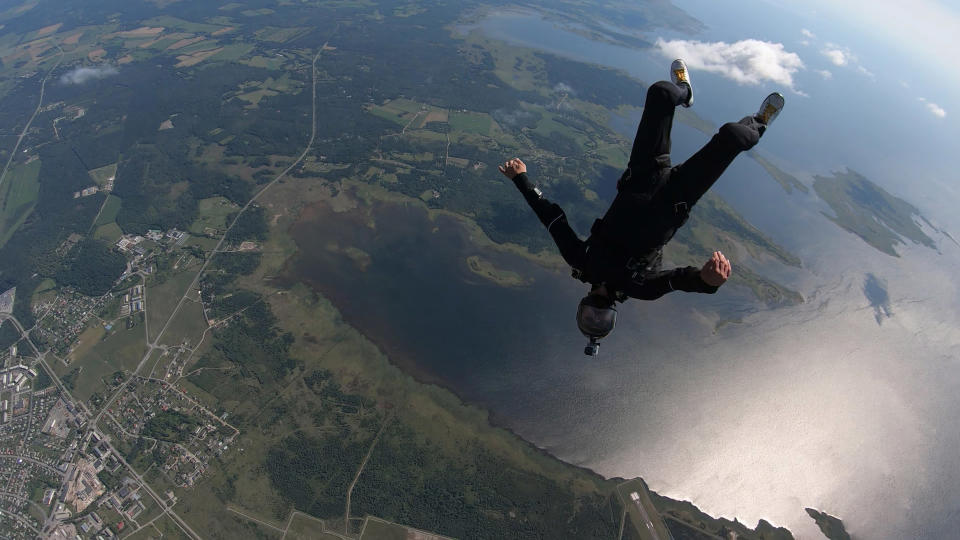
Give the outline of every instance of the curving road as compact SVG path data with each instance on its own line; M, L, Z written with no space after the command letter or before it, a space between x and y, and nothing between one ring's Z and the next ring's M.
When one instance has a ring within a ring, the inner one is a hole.
M0 174L0 189L2 187L5 176L15 156L33 121L42 107L45 90L45 85L49 77L52 73L59 65L63 58L64 52L59 46L57 48L60 52L57 62L47 73L44 77L41 84L41 89L39 102L35 110L22 131L5 166Z

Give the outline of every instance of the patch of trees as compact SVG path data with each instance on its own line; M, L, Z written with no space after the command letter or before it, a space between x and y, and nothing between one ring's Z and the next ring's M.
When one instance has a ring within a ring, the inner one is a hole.
M241 214L227 235L227 241L233 243L237 243L245 241L262 241L266 239L268 228L265 209L257 205L251 205L246 211ZM234 218L235 214L231 214L226 222L230 223Z
M48 387L52 384L52 380L46 369L41 367L40 369L37 369L38 374L33 383L33 387L34 391L42 390Z
M249 275L259 266L262 259L261 253L255 252L223 252L216 255L214 261L219 269L228 274L237 275Z
M216 337L215 348L223 357L237 364L245 376L255 377L262 383L268 383L286 376L296 363L288 354L294 339L290 333L282 332L275 326L276 320L266 303L261 301L256 301L243 307L243 311L226 326L215 333Z
M353 492L354 511L359 515L376 512L380 517L460 538L614 538L619 528L619 517L609 513L606 499L598 495L575 496L570 489L547 477L519 469L507 460L468 442L454 444L465 449L464 455L450 455L442 448L417 436L413 429L397 421L387 427L365 468L362 482L358 483Z
M362 407L371 408L375 406L375 401L360 395L354 394L348 394L344 392L336 381L332 379L332 373L327 370L316 370L304 378L305 384L316 394L328 400L343 405L347 405L358 408Z
M56 276L57 282L63 285L72 287L82 294L89 296L101 296L110 290L116 280L123 272L126 267L125 257L110 246L97 240L91 239L85 239L73 247L68 254Z
M75 383L80 371L79 368L74 368L64 376L60 377L61 382L66 389L72 391L74 388Z
M297 508L315 515L327 517L342 515L346 493L355 472L366 452L369 441L357 441L350 437L333 436L317 439L300 433L286 438L269 450L264 464L274 487Z
M410 427L395 419L385 430L365 467L361 481L354 488L352 514L373 514L386 519L460 538L614 538L619 528L619 512L611 512L611 500L599 495L575 496L570 489L547 477L519 469L506 460L476 445L454 443L464 454L451 455L443 448L421 437ZM334 517L342 515L346 490L382 419L358 431L364 435L347 435L341 430L315 438L300 433L282 440L269 450L264 464L274 487L296 508L321 517ZM309 378L327 380L315 372Z
M640 107L644 105L647 87L621 71L538 52L537 56L544 62L549 85L553 86L561 83L570 86L575 96L580 99L595 103L609 109L614 109L622 105Z
M12 321L6 320L0 326L0 350L5 350L17 342L21 337L19 332L13 325Z
M143 428L142 435L151 438L173 443L178 443L187 440L193 431L201 424L199 420L193 417L174 410L159 411L155 416L149 419Z

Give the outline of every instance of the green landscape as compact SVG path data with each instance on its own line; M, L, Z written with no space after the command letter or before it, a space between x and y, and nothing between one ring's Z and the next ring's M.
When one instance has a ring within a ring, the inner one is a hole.
M628 495L639 490L661 529L679 538L703 538L734 532L744 539L789 539L791 533L762 521L756 530L701 514L692 506L649 493L642 480L609 479L559 461L505 429L493 426L487 412L398 368L377 344L348 323L332 301L303 283L286 280L298 248L289 231L319 202L341 212L359 208L375 226L375 205L388 202L459 220L475 247L516 255L551 271L567 271L547 234L495 167L506 156L524 156L539 184L565 209L573 227L584 233L608 205L631 143L609 128L612 115L641 108L646 84L620 72L513 46L453 29L478 4L248 1L224 5L98 0L72 4L54 21L42 2L23 2L0 15L0 24L19 21L0 38L1 147L11 148L38 100L35 84L59 61L56 77L77 66L114 67L86 83L49 85L30 131L0 187L0 292L17 286L13 315L31 333L65 398L72 398L130 467L129 475L161 495L149 497L135 522L110 509L100 513L112 531L133 522L121 537L406 538L418 531L458 538L647 538ZM699 264L715 249L745 253L731 284L773 309L803 302L803 296L761 271L760 260L799 268L800 260L752 225L719 197L707 196L666 253L672 264ZM888 253L898 237L865 225L867 216L848 203L890 207L885 227L926 246L929 240L911 220L915 210L854 174L818 179L813 188L835 209L837 223ZM503 287L530 287L531 279L478 254L462 261L474 278ZM695 24L675 10L645 4L628 13L632 21L656 19L682 28ZM351 260L360 272L382 255L351 245L323 246ZM760 156L754 157L783 189L806 191L805 185ZM600 29L573 1L563 17L583 17L586 33ZM555 89L572 77L584 83L575 96ZM684 121L703 127L706 121L690 116Z

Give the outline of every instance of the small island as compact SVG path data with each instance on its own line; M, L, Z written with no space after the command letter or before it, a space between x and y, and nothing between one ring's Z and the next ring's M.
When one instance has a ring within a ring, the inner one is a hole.
M854 170L848 169L828 177L815 176L814 189L818 196L826 202L834 212L834 216L824 213L826 217L844 229L854 234L879 251L895 257L900 257L895 247L905 243L905 239L936 250L936 244L922 229L914 218L918 218L929 226L931 225L912 204L892 195Z

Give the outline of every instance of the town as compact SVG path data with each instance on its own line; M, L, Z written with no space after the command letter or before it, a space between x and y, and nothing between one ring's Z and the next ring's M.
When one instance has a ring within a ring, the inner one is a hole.
M177 501L173 488L190 488L203 476L212 460L232 450L240 431L170 382L179 379L192 350L187 339L178 346L164 347L161 357L167 360L160 378L137 375L134 370L120 370L101 378L106 386L85 400L72 395L83 368L72 368L75 361L111 333L119 330L138 331L146 319L146 286L159 264L177 266L202 252L183 246L191 235L174 229L168 231L150 230L145 236L125 235L114 244L128 264L107 294L90 297L70 288L40 285L30 305L36 322L32 328L22 328L13 315L17 292L15 288L0 294L0 323L19 332L20 338L0 353L0 484L0 523L7 538L86 538L109 539L145 528ZM167 486L162 494L155 491L156 486ZM149 483L138 471L150 476Z

